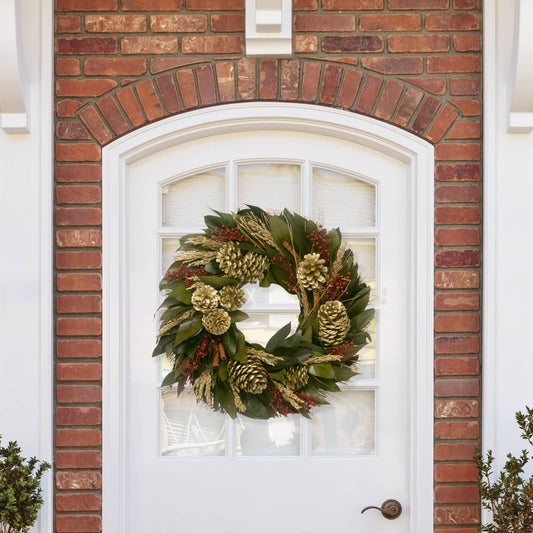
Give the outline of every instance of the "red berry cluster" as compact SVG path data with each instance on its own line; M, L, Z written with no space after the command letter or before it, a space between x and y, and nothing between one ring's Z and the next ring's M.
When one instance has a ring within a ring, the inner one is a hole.
M328 349L328 352L333 355L338 355L342 357L342 358L346 358L353 357L353 349L355 345L353 341L349 341L342 344L338 346L334 347Z
M306 403L305 404L303 408L302 406L302 410L309 412L311 408L315 406L319 403L317 399L311 396L306 395L301 393L295 392L296 396L297 396L302 400Z
M286 416L295 412L291 405L284 400L281 394L271 381L269 381L268 388L270 393L271 399L269 403L270 406L276 414L276 416Z
M243 235L239 229L235 227L229 228L224 225L221 227L216 227L215 231L211 231L211 239L217 241L230 241L247 242L247 238Z
M205 270L203 266L197 267L187 267L184 265L179 265L176 269L171 271L167 271L165 275L165 280L169 283L173 283L183 281L185 282L186 287L190 287L193 282L192 278L196 277L194 276L208 275L207 271Z
M331 242L331 238L326 230L320 226L314 230L310 233L309 238L316 252L328 263L329 261L329 252L328 247Z
M336 300L340 299L345 292L350 282L350 274L337 274L328 281L326 285L326 293L328 300Z
M201 360L212 354L216 348L216 343L212 337L207 334L197 348L194 355L193 359L188 358L177 368L182 371L180 379L179 391L182 391L187 381L188 381L192 384L194 380L193 374L198 368Z
M289 279L285 282L286 288L289 293L297 293L297 281L295 276L293 267L291 261L283 254L279 253L271 258L271 264L280 268L289 274Z

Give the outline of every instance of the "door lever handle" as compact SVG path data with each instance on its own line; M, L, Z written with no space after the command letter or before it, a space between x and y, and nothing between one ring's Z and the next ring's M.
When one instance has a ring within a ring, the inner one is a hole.
M393 520L397 518L401 515L402 511L402 506L398 501L393 499L389 499L384 502L381 507L371 506L365 507L361 512L361 514L370 509L374 509L378 510L382 513L383 517L389 520Z

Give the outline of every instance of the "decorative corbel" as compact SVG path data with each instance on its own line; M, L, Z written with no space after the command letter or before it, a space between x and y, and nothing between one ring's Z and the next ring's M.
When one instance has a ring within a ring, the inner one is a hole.
M2 56L0 63L0 126L7 133L29 133L29 99L27 93L29 85L24 73L21 30L20 25L19 4L17 0L0 0L0 48Z
M245 12L246 28L245 34L246 40L246 56L290 56L292 52L292 0L246 0Z
M513 64L514 68L514 84L510 108L508 132L513 133L530 133L533 129L533 32L531 26L533 19L533 0L518 0L516 4L514 32Z

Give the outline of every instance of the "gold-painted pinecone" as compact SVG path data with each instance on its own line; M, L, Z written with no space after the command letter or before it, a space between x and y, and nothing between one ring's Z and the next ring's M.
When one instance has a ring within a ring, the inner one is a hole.
M221 335L225 333L229 328L231 324L231 319L228 313L223 309L212 309L214 310L209 310L203 315L202 319L202 323L206 330L210 333L217 335Z
M318 253L311 253L305 255L303 259L298 266L297 273L297 279L302 284L305 289L312 290L318 289L320 287L325 283L328 270L324 259L322 259Z
M251 359L248 363L241 363L231 359L228 363L228 372L231 382L238 388L246 392L254 394L260 394L267 388L267 373L260 361Z
M243 254L236 244L230 241L222 246L217 253L216 260L221 270L228 276L247 283L254 283L263 278L266 261L266 256L250 252Z
M251 252L247 252L244 256L242 267L242 280L249 283L254 283L263 279L267 258L263 255Z
M320 308L318 312L318 317L319 321L318 328L318 333L320 341L327 346L337 346L342 342L349 330L351 325L346 309L341 301L335 300L324 303Z
M308 371L306 367L302 365L296 365L285 368L283 384L288 388L294 391L297 391L303 388L307 385L309 378Z
M191 300L192 305L195 310L202 312L206 312L207 310L217 308L219 300L219 295L217 291L214 287L202 283L197 286L192 295Z
M220 305L224 308L229 311L233 311L238 309L243 306L246 301L245 294L244 290L236 287L230 286L224 286L219 292L219 299Z

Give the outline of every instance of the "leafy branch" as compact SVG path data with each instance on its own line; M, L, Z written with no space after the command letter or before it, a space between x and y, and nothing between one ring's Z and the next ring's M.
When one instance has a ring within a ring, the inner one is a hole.
M478 449L475 456L475 460L478 468L478 478L482 503L483 507L491 511L492 515L492 523L483 525L482 530L491 533L522 533L533 532L533 476L528 479L524 476L524 471L530 460L530 452L523 450L517 458L509 452L503 469L495 480L491 481L494 476L493 469L494 458L492 451L488 451L486 460ZM533 409L526 406L526 414L518 411L515 416L518 425L521 430L521 436L533 449Z

